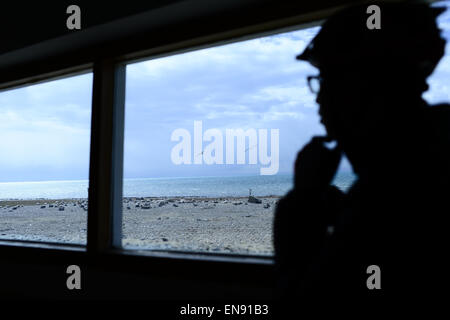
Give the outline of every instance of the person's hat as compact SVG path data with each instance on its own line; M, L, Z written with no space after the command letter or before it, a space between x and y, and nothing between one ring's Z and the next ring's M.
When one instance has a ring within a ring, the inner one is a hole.
M441 38L436 22L436 17L446 9L439 7L431 7L426 4L403 4L379 3L380 13L381 29L368 29L367 20L373 13L367 13L367 5L353 6L342 10L328 19L322 26L319 32L302 53L298 55L296 59L307 61L321 70L335 66L352 64L356 66L374 64L378 61L392 65L402 64L417 67L427 76L432 72L444 53L445 40Z

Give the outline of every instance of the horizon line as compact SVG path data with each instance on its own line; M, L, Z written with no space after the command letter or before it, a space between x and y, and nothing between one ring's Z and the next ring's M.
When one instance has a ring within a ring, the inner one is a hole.
M200 176L199 175L193 176L180 176L148 177L130 178L126 177L122 180L133 180L154 179L172 179L195 178L215 178L238 177L245 177L260 176L264 175L256 174L252 175L248 174L242 175L222 175ZM23 183L34 183L57 182L88 182L90 179L75 179L71 180L65 179L59 180L31 180L25 181L27 180L15 181L0 181L0 184ZM286 172L282 173L278 173L274 175L265 175L267 176L288 175L292 175L293 173Z

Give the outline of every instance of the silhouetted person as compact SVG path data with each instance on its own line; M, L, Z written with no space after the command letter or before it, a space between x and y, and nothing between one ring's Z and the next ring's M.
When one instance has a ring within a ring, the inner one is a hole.
M350 309L358 301L372 302L375 309L379 302L399 303L396 299L409 299L413 307L416 300L445 297L436 290L448 284L449 270L447 266L449 226L446 222L450 211L450 107L446 105L429 106L421 97L428 88L426 81L443 55L445 44L436 25L436 18L444 9L430 7L424 4L388 5L378 4L381 9L381 29L367 29L367 5L345 9L327 20L318 34L297 59L307 61L319 69L320 75L307 79L321 85L317 95L320 116L327 133L327 137L315 137L299 152L295 165L294 188L278 203L274 224L275 255L281 299L299 311L311 302L322 303L325 309L328 302L345 302ZM351 164L357 179L346 194L331 184L343 153ZM372 275L366 272L370 265L380 266L381 289L368 289L366 281ZM325 148L324 141L336 141L337 145L334 149Z

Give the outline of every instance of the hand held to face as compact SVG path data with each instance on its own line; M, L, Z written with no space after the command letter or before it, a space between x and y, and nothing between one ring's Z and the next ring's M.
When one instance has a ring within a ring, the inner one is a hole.
M294 184L296 189L320 189L324 188L330 184L335 174L341 159L342 153L338 145L331 149L326 147L325 143L334 141L332 139L326 136L315 136L298 154L296 159L294 172L295 172Z

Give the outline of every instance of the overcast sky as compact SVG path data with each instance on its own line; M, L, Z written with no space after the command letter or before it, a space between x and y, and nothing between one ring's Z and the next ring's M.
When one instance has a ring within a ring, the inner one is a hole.
M254 165L205 165L174 165L171 160L171 150L178 143L170 140L174 129L185 128L194 137L194 120L202 121L204 130L216 128L225 133L225 129L268 129L270 138L270 129L279 129L279 174L291 172L296 153L313 135L325 133L317 115L318 107L307 87L305 77L318 72L306 63L295 61L295 55L301 52L318 31L318 27L311 29L298 31L186 53L129 65L127 71L125 149L125 178L152 177L260 174L261 163ZM92 81L92 74L78 76L0 93L0 182L15 181L88 179L88 174ZM436 71L429 79L430 89L424 96L429 103L450 102L450 57L448 53L441 61ZM439 22L445 38L450 40L450 11L440 16ZM343 170L349 169L348 164L343 164ZM445 51L450 54L450 43ZM203 142L203 148L209 143Z

